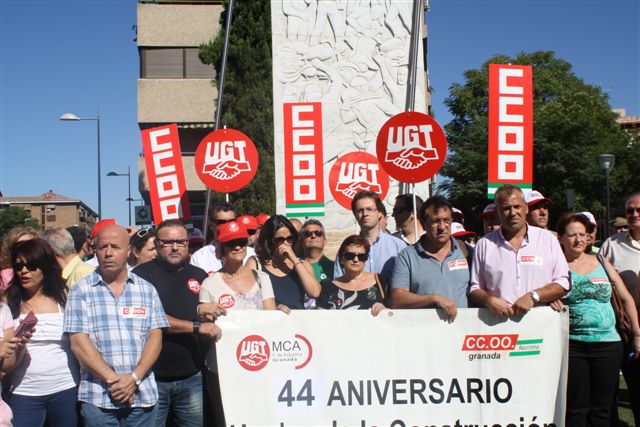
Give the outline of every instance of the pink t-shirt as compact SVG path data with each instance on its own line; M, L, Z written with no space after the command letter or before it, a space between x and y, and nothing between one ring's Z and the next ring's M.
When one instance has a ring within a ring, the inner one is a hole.
M10 309L6 304L0 302L0 338L4 339L4 330L6 329L13 328L14 325ZM0 398L0 427L12 427L12 412L10 408L7 403Z
M500 229L493 231L479 240L475 249L471 272L470 287L470 293L479 288L485 291L490 295L503 299L512 305L520 297L528 292L539 288L553 282L558 284L566 290L570 290L568 267L566 260L556 237L548 231L537 227L527 226L527 234L518 251L514 250L512 246L504 239Z

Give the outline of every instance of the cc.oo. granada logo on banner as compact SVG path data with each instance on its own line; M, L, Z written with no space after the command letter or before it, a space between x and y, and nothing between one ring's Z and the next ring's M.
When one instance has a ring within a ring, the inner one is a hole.
M237 346L236 355L238 363L245 369L251 371L258 371L264 368L269 362L274 363L283 363L291 365L297 370L305 367L311 360L313 353L312 345L307 338L299 334L295 334L294 339L286 339L272 340L270 344L266 339L258 335L250 335L241 340Z
M466 335L463 341L462 348L462 352L469 352L468 357L469 361L487 359L502 359L503 357L540 356L543 338L522 339L518 334L485 334L483 335Z

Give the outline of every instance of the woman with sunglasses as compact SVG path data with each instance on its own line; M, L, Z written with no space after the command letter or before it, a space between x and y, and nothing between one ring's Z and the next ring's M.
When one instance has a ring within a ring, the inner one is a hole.
M353 309L371 309L371 313L375 316L384 308L384 294L378 278L374 274L364 271L365 263L369 255L370 245L366 239L358 235L353 235L346 238L342 243L338 251L337 258L341 264L344 274L332 281L323 281L322 291L317 301L318 308L338 310Z
M597 257L588 253L587 249L591 242L589 234L594 227L587 217L580 213L570 212L563 215L558 221L556 229L558 237L569 267L572 285L571 292L562 300L569 308L569 367L568 372L566 426L608 426L610 422L610 411L614 398L619 375L620 364L623 359L623 348L620 337L616 329L616 321L611 302L612 287L617 290L629 315L634 335L634 352L630 356L636 360L640 352L640 329L634 301L622 280L609 261L604 260L604 267ZM556 302L551 305L557 309L562 307L562 303Z
M27 350L7 379L11 394L8 401L14 413L14 426L42 426L46 423L50 426L73 426L77 424L76 404L79 375L78 364L71 351L68 337L63 332L64 309L67 301L67 289L53 251L49 244L39 238L15 244L12 253L12 259L15 275L8 293L8 304L16 323L24 318L29 312L33 312L38 320L35 332L27 344Z
M156 234L154 228L141 228L132 235L130 239L131 248L131 252L128 263L132 267L142 264L151 260L155 259L157 255L155 243Z
M17 226L8 231L2 241L0 249L0 291L5 291L10 284L14 275L11 263L11 251L13 246L18 242L32 239L38 237L38 231L31 227L27 226Z
M254 310L274 310L276 306L270 279L266 273L254 270L243 264L247 251L249 235L244 227L234 220L218 226L214 252L223 265L221 269L203 281L200 291L200 302L199 313L207 313L212 310L218 310L217 315L223 314L227 309ZM202 307L202 304L211 304L213 307ZM211 303L217 303L218 307Z
M287 218L281 215L274 215L267 220L262 227L257 241L256 250L258 261L254 258L249 259L247 266L256 269L261 269L267 273L272 283L277 308L287 312L291 309L304 309L304 302L305 294L311 298L317 298L320 294L321 286L314 276L313 269L309 263L297 257L293 248L297 240L298 234L295 228Z

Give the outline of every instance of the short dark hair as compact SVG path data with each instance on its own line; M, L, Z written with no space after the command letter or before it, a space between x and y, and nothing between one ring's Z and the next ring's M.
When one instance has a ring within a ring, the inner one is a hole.
M78 226L71 226L67 228L73 239L76 253L80 252L83 246L87 241L89 237L89 234L87 230Z
M214 218L215 213L220 212L220 211L227 212L231 211L235 213L235 209L232 204L224 201L219 201L214 204L212 208L210 208L209 215L210 220L211 219L215 219Z
M130 245L138 251L141 251L146 244L149 239L156 237L156 233L155 229L151 228L141 228L134 233L130 238Z
M272 241L277 231L285 226L294 238L296 241L298 238L298 232L290 221L284 215L273 215L265 222L261 229L255 248L256 253L261 263L263 264L271 260L273 255L272 248Z
M427 218L426 213L428 209L433 207L433 210L436 212L441 209L445 208L453 212L453 207L451 203L447 199L440 195L432 196L425 201L420 208L419 213L419 221L426 222Z
M382 201L377 193L369 190L365 190L357 192L353 198L351 204L352 213L355 215L356 203L361 199L365 198L369 198L373 199L376 205L377 210L378 210L386 216L386 209Z
M370 253L370 245L367 239L359 235L351 235L346 238L341 244L338 251L337 255L338 259L342 259L343 256L346 251L347 247L351 245L360 246L364 247L366 255Z
M395 200L398 201L402 201L405 209L408 211L413 211L413 194L403 194L397 196ZM421 208L424 203L423 199L416 195L416 212L420 212Z
M163 221L157 226L156 231L157 235L162 228L173 227L179 227L184 229L188 234L188 230L182 221L178 219L168 219Z
M560 217L557 222L556 227L556 231L559 236L563 236L566 232L567 226L573 222L578 222L584 225L587 232L590 233L594 232L595 227L585 215L581 213L575 212L567 212Z

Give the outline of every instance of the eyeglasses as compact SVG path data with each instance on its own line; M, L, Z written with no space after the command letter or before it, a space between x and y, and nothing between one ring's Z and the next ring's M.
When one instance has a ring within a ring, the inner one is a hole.
M13 266L13 268L14 272L18 272L22 271L24 267L26 267L28 271L34 271L38 269L39 268L35 263L29 262L26 263L22 262L16 262Z
M139 238L143 238L149 234L152 230L151 228L143 228L137 231L136 230L135 236L137 236Z
M366 253L344 252L343 256L346 260L353 261L357 258L360 262L365 262L368 258L369 255Z
M257 230L255 229L247 229L247 233L251 236L256 234Z
M228 222L234 221L234 219L213 219L212 222L219 226Z
M325 235L324 231L320 230L304 230L302 233L305 238L308 238L312 236L315 236L320 238L325 236Z
M173 247L173 245L175 245L179 247L186 247L188 243L188 239L168 240L160 239L156 239L159 244L163 247Z
M272 240L273 243L277 245L281 245L282 244L286 241L287 243L292 244L294 243L296 239L293 235L288 235L290 236L284 236L274 237Z
M222 245L228 248L234 248L240 246L240 247L244 247L248 245L248 239L244 238L239 238L241 239L235 239L227 242L223 242Z
M637 208L627 208L626 210L626 214L629 215L633 215L635 213L640 214L640 207L635 207Z

